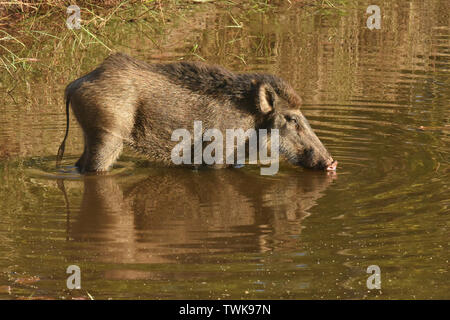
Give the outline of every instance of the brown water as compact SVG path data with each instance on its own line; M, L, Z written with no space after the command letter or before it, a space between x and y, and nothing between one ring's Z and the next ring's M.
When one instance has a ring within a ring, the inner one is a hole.
M99 28L87 27L104 45L82 30L72 32L64 28L64 14L53 20L26 21L22 28L35 35L16 54L21 58L36 58L1 71L0 123L0 298L42 297L65 298L92 295L95 299L118 298L221 298L276 298L315 299L321 298L450 299L449 257L450 53L450 4L447 0L425 1L335 1L337 7L304 6L300 3L265 6L252 1L249 5L203 4L182 7L176 15L126 22L115 18ZM148 162L128 150L109 175L82 177L70 169L82 150L81 132L73 120L64 162L66 174L55 170L55 155L65 129L63 91L66 84L93 68L110 53L106 46L150 62L203 59L239 71L266 71L286 78L305 100L303 111L316 132L340 165L336 174L304 170L284 165L275 177L260 176L258 168L247 166L241 169L209 170L167 169ZM81 291L69 291L66 287L66 267L77 264L81 269ZM370 30L366 26L366 7L378 3L382 14L381 30ZM381 270L381 290L368 290L366 267L377 264ZM1 51L3 59L12 59L8 51ZM65 184L67 200L59 187Z

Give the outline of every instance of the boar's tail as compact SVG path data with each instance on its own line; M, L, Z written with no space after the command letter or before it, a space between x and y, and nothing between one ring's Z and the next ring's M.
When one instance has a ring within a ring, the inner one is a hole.
M67 139L69 131L69 112L70 98L69 94L67 94L66 99L66 130L64 138L58 150L57 156L56 159L56 167L60 167L61 160L62 160L65 148L66 139Z

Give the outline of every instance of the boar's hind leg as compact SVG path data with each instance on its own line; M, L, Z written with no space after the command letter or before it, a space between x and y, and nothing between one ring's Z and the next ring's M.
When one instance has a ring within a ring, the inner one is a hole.
M83 171L82 170L84 166L86 155L86 148L85 146L85 150L82 155L79 159L75 164L75 167L77 167L79 171Z
M85 134L84 136L84 150L82 155L79 159L75 164L75 167L81 172L84 166L86 156L87 152L87 140Z
M86 137L85 146L85 150L79 161L81 166L79 167L81 172L102 172L108 170L119 156L123 147L123 139L120 135L116 135L113 133L100 132L93 135Z

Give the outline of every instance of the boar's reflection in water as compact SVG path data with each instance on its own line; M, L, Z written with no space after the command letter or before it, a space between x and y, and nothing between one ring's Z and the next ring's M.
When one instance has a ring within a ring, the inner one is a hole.
M268 130L277 129L279 133L279 153L293 164L309 168L335 170L337 164L313 131L306 119L300 111L301 99L290 85L282 79L272 75L255 73L239 74L231 72L221 67L198 62L183 62L164 64L148 64L119 53L110 56L95 70L69 84L65 90L67 125L65 137L58 151L57 162L58 167L62 158L69 129L69 104L82 129L84 136L84 152L76 164L81 173L107 171L119 156L122 150L124 143L152 159L168 165L173 165L170 154L178 142L172 141L172 133L178 129L185 129L192 133L194 121L202 121L204 129L217 129L223 134L228 130ZM217 163L216 167L224 167Z
M84 193L79 215L71 224L69 237L77 241L100 242L93 250L98 250L97 258L106 262L135 263L164 263L211 259L215 259L214 254L243 252L251 253L282 249L273 244L273 239L282 239L284 249L288 246L298 247L297 239L289 236L300 234L302 221L336 176L305 172L300 176L279 176L275 179L266 179L236 170L208 170L198 173L188 170L166 169L161 172L147 177L131 186L122 187L128 183L113 176L85 176L84 181ZM128 274L117 271L116 277L148 277L130 270Z

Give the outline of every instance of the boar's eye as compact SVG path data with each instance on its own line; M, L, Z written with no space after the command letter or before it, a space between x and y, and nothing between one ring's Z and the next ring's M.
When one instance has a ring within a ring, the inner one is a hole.
M288 115L285 116L285 117L287 121L292 123L296 125L298 128L299 123L298 125L298 120L295 118Z

